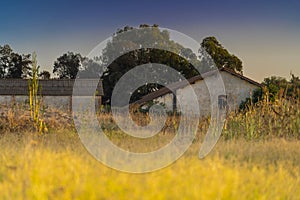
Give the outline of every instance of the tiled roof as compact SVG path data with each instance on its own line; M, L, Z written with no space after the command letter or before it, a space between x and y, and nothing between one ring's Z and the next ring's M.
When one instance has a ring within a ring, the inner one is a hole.
M51 79L47 80L39 80L39 84L41 89L41 92L42 96L72 96L74 83L75 81L74 79ZM29 80L25 79L0 79L0 95L28 95L29 87ZM87 95L91 95L89 94L84 94L85 89L97 84L98 82L97 89L97 95L102 96L103 96L104 92L103 91L102 81L97 79L77 79L78 83L75 84L78 85L84 89L82 89L83 93L77 95L83 95L81 96Z

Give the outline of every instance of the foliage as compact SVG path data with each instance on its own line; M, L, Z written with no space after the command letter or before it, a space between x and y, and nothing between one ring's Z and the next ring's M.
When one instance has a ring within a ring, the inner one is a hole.
M83 58L82 59L81 66L77 75L77 78L84 79L84 78L88 78L99 79L103 73L104 69L103 70L103 65L100 64L101 60L101 58L99 57L95 57L92 59L85 57Z
M104 95L105 93L104 101L109 103L112 94L112 90L120 78L122 76L131 69L136 66L148 63L160 63L171 67L181 73L184 77L189 78L198 74L193 65L200 65L196 55L189 49L185 49L179 44L170 39L170 33L165 30L160 30L157 25L150 26L143 23L140 28L135 28L127 26L122 29L119 29L113 36L112 41L109 42L103 52L102 63L103 61L104 66L108 66L102 77L104 86ZM142 96L163 87L157 84L157 80L153 80L153 82L141 87L130 96L132 97L131 101L136 101ZM176 54L165 50L161 50L162 47L172 49ZM137 50L126 53L128 49L132 49L133 48L137 48ZM154 48L145 48L146 45L152 46ZM122 56L115 58L116 54L121 54ZM144 77L138 76L133 78L140 79ZM153 72L157 72L156 69L153 68ZM122 33L126 32L125 37ZM159 72L163 74L168 72ZM145 27L147 29L140 29ZM182 56L186 56L186 59Z
M272 76L272 77L264 79L263 84L264 85L267 87L270 97L270 98L273 102L276 98L284 96L287 97L292 98L299 97L300 85L300 79L293 74L291 74L291 78L288 82L285 78Z
M227 120L227 124L224 132L224 136L229 139L236 138L244 137L248 140L253 140L269 138L277 137L292 138L300 139L300 98L293 99L295 98L288 99L284 97L278 98L274 101L270 100L266 94L263 99L255 104L248 104L244 110L238 113L232 113L228 116Z
M247 107L255 104L261 100L263 100L263 99L266 94L266 88L258 88L254 90L252 94L252 97L248 98L247 97L244 101L243 100L239 106L239 108L241 111L247 108Z
M300 97L300 81L299 77L298 77L293 74L291 74L291 78L289 81L284 78L280 77L276 77L274 76L267 78L266 77L262 83L263 87L264 88L259 88L253 92L252 97L247 99L240 104L240 109L242 110L246 108L248 106L252 104L255 104L261 100L265 98L269 99L271 102L275 102L275 100L283 98L292 99L296 99Z
M25 55L23 54L21 55L17 53L13 52L13 51L9 45L3 45L5 46L0 46L0 78L25 78L29 76L30 65L31 61L30 59L31 55L29 54Z
M249 140L263 140L273 138L300 139L300 99L291 99L281 98L273 102L266 98L257 103L248 105L244 110L236 113L229 113L226 122L223 132L223 137L227 139L238 139L243 138ZM30 120L25 116L27 116L26 112L27 108L23 108L22 105L8 109L1 107L3 117L0 118L0 131L8 131L19 132L23 130L33 130L28 125L30 124ZM47 128L57 130L67 126L69 130L74 128L72 121L72 117L67 114L49 107L44 113L43 119L47 124ZM118 128L108 106L103 105L100 115L98 117L98 121L107 134L119 135ZM163 134L167 133L171 135L175 134L174 123L180 123L180 115L168 115L165 126L162 130ZM138 108L132 110L132 116L137 124L145 125L149 123L149 116L141 111L140 113ZM209 125L210 119L200 119L198 131L201 136L207 131Z
M82 57L80 54L71 52L67 52L61 56L54 62L53 73L59 77L59 79L75 79L78 72L79 71L82 59Z
M237 57L234 55L229 53L219 42L216 38L211 36L204 39L203 40L201 44L201 45L205 51L209 54L218 68L220 68L225 67L233 70L237 72L242 73L243 71L242 61Z
M37 67L36 53L33 54L32 67L32 79L29 80L29 97L30 113L34 126L39 133L47 132L47 128L44 120L42 119L41 114L41 96L37 93L40 92L41 92L41 88L40 88L38 79L39 71L39 67Z
M39 72L39 78L44 79L45 80L50 79L51 75L49 71L44 70L44 72L43 70L40 74Z
M25 130L36 133L37 129L33 124L33 120L31 116L29 101L25 101L24 103L12 103L8 105L0 105L1 114L0 121L0 134L6 132L17 134ZM65 129L72 130L74 129L73 120L71 116L67 112L62 109L55 109L50 106L46 107L43 105L40 112L42 114L42 118L45 123L48 130L59 130L63 128Z

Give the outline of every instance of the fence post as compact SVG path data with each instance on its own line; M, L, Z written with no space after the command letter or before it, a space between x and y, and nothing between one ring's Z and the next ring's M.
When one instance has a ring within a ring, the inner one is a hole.
M72 112L72 96L69 96L69 110L71 114Z

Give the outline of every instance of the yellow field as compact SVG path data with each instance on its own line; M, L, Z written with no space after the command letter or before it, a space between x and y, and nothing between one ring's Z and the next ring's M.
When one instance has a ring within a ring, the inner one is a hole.
M41 136L33 136L27 133L17 134L5 134L0 137L1 150L0 155L0 199L128 199L300 199L300 144L299 140L272 139L263 141L246 141L242 139L226 141L221 139L211 154L203 160L198 160L197 153L200 143L194 143L184 156L172 165L155 172L144 174L129 174L116 171L103 165L90 156L81 144L75 132L61 131Z

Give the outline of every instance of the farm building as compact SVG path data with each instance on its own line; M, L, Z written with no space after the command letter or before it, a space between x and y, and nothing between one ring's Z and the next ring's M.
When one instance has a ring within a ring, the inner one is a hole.
M213 80L217 73L212 73L210 72L190 78L188 81L195 93L198 99L200 112L201 116L209 116L211 109L211 103L217 103L220 108L228 109L228 111L233 111L239 108L239 104L247 98L251 97L253 91L261 87L261 84L229 69L225 68L221 68L219 72L223 80L226 93L226 95L222 95L218 96L217 102L211 102L210 95L204 79L205 78ZM163 104L167 111L180 110L179 106L177 103L178 99L184 102L190 95L188 93L189 91L187 87L186 83L182 83L178 82L178 83L171 84L171 88L177 92L174 95L171 90L166 87L160 89L143 97L135 103L141 105L145 105L151 101Z
M71 109L72 104L72 100L73 88L75 81L74 79L51 79L47 80L39 80L39 84L40 88L39 95L41 95L43 105L61 109ZM24 79L0 79L0 104L9 104L13 102L25 103L28 99L29 91L29 84L28 80ZM96 96L95 95L96 100L95 103L97 107L101 105L101 98L103 95L103 90L102 81L97 79L78 79L77 82L80 87L82 87L82 91L87 93L78 94L83 97L91 94L88 92L91 86L97 85L96 92L95 90Z

